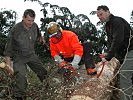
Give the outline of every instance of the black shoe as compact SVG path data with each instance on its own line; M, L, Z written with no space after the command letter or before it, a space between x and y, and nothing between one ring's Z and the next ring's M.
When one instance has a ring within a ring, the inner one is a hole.
M87 74L90 75L96 75L97 73L97 72L96 68L92 67L91 69L91 67L87 69Z

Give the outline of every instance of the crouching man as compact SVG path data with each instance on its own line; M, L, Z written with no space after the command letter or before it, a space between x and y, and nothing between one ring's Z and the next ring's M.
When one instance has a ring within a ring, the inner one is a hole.
M59 65L59 68L65 68L61 66L63 66L67 63L69 62L69 66L68 69L72 69L71 70L74 74L74 70L76 70L80 67L78 65L82 60L85 65L86 69L88 75L96 74L96 70L95 65L94 63L92 54L90 53L91 49L90 47L90 43L88 42L81 44L78 39L78 36L73 32L67 30L63 30L58 23L54 22L51 22L49 23L47 28L50 35L49 37L50 39L49 38L50 43L50 47L51 55L54 59ZM71 68L70 66L71 64Z

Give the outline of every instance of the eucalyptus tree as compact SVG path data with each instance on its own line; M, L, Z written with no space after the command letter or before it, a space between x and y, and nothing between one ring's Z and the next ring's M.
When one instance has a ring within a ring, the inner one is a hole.
M0 11L0 55L4 56L3 55L3 53L7 39L7 34L8 34L10 30L13 26L15 23L17 17L17 13L16 12L11 10L7 10L3 8L1 8Z
M96 33L96 29L95 26L90 22L90 19L87 16L83 14L80 14L76 16L73 13L71 13L71 11L67 7L61 7L57 5L53 5L47 2L45 3L40 2L39 0L29 0L33 2L35 1L39 2L39 4L42 6L42 9L41 10L44 16L43 16L43 18L41 18L41 22L43 23L41 24L41 30L45 35L46 38L48 38L47 29L46 27L47 27L47 25L49 22L54 21L58 22L63 29L67 29L68 30L74 31L79 37L82 42L83 40L87 40L87 38L89 38L89 37L85 37L87 33L88 34L88 33L90 34L90 33ZM84 38L83 38L83 35L85 35ZM24 0L24 1L27 1L27 0ZM86 27L89 27L89 28ZM90 35L87 35L90 36ZM86 38L86 39L83 39ZM86 28L86 30L85 29ZM87 30L87 29L89 29Z
M12 27L15 23L17 17L17 13L15 11L9 10L8 10L1 8L0 13L0 34L3 35L7 35Z
M105 24L106 23L101 23L99 20L96 25L97 30L96 28L97 32L96 34L98 35L96 35L98 40L97 41L97 45L94 47L98 48L96 49L98 53L102 53L106 51L107 49L107 35L105 31L105 26L104 28ZM97 11L92 11L91 13L90 11L90 15L96 15Z

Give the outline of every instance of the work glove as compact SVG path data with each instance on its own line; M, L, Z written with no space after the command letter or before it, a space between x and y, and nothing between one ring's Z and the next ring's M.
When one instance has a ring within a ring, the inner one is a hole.
M81 59L81 57L79 55L75 55L73 61L71 62L72 66L74 69L78 69L80 67L78 65Z
M55 57L54 55L55 63L56 61L59 65L62 61L65 61L60 57L62 56L57 55Z

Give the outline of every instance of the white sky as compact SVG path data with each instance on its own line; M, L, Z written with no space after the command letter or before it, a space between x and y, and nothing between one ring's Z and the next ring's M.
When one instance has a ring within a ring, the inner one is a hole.
M123 17L125 19L129 22L130 22L130 16L131 12L133 9L133 0L39 0L43 2L41 3L46 3L46 2L50 3L54 5L59 5L61 7L68 7L71 12L72 13L76 15L80 14L84 14L88 16L91 22L96 25L96 21L97 23L99 20L96 15L90 15L88 14L92 11L95 11L97 8L97 6L102 5L107 5L109 8L112 14L116 15L117 16ZM32 2L28 1L24 2L24 0L0 0L0 8L6 8L7 10L11 9L17 12L18 13L18 17L17 22L21 21L24 10L29 8L34 9L36 13L36 16L35 23L36 21L39 26L40 22L39 24L40 18L41 15L42 17L42 12L40 12L41 6L37 3L39 2Z

